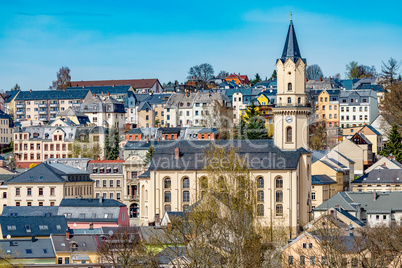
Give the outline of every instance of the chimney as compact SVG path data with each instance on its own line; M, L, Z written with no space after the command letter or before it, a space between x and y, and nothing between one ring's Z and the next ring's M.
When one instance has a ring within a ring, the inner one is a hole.
M322 82L322 77L320 77L320 82Z
M157 140L159 143L160 140L159 136Z
M149 138L148 139L147 137L146 142L149 143Z
M70 238L70 232L68 228L66 231L66 239L69 240Z
M106 157L104 156L103 155L102 160L106 160Z
M375 189L374 188L373 195L373 201L376 201L377 199L377 194Z
M32 89L30 89L31 94L32 93Z
M175 150L175 158L176 160L179 159L180 155L180 151L179 147L176 147Z
M120 160L120 159L119 155L116 160Z
M110 93L109 91L107 95L110 97Z

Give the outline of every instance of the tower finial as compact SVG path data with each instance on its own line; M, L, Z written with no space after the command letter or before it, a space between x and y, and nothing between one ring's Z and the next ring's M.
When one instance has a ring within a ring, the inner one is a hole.
M290 12L290 22L292 22L292 12Z

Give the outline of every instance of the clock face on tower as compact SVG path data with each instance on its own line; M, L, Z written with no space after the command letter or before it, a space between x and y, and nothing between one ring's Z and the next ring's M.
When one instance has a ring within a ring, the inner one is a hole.
M291 123L293 121L293 117L291 116L287 116L286 118L286 122L289 123Z

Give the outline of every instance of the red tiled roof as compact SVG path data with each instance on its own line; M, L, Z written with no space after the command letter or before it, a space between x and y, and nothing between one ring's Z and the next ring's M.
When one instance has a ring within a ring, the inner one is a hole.
M158 82L158 79L129 79L125 80L109 80L87 81L71 81L71 86L74 87L81 87L102 86L111 86L116 85L114 86L123 85L130 85L137 89L150 88L157 82Z
M93 160L89 161L89 163L113 163L126 162L123 160Z

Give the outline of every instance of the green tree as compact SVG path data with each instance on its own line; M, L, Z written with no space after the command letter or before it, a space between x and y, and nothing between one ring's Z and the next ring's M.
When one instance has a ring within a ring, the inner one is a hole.
M149 147L145 157L145 163L147 163L147 164L151 162L155 151L154 147L151 144L150 147Z
M70 86L71 86L71 80L70 71L69 67L61 67L58 73L57 74L57 80L52 82L52 85L48 88L51 89L58 90L62 90Z
M253 86L258 83L261 82L261 78L259 74L257 72L254 79L250 81L250 85Z
M109 128L109 133L106 138L105 141L105 149L106 159L109 160L115 160L119 157L120 151L119 143L120 141L119 134L118 130L114 127L110 127L112 128Z
M366 77L372 77L376 75L376 70L374 66L371 67L363 65L359 65L358 62L354 61L352 61L347 65L346 66L346 77L349 79L358 79Z
M276 79L277 77L277 72L278 71L274 70L271 76L271 79Z
M247 109L239 124L238 129L238 139L269 139L268 133L268 129L265 128L265 121L260 115L258 108L253 101Z
M398 131L398 126L394 124L388 136L389 140L387 144L385 146L380 153L380 155L387 157L393 155L398 162L402 162L402 137L400 133Z

